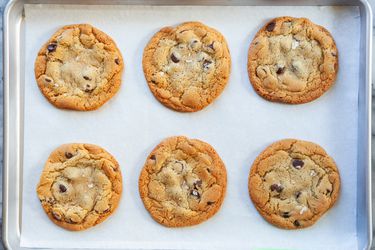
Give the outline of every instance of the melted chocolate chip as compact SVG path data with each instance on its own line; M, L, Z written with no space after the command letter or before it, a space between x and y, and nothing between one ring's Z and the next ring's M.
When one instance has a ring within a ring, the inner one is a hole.
M56 50L57 46L57 44L56 43L52 43L47 46L47 50L50 52L54 52Z
M275 191L279 193L281 193L283 189L283 186L279 184L273 184L270 186L270 189L271 191Z
M200 195L198 191L194 189L192 190L191 190L190 194L196 198L199 199L200 197Z
M296 220L292 223L297 227L301 226L300 222L297 220Z
M301 169L304 165L304 162L302 160L298 159L294 159L292 162L293 167L297 169Z
M211 205L215 203L216 202L210 201L209 202L208 200L207 205Z
M87 76L83 76L84 79L87 80L91 80L91 78ZM87 86L88 86L88 85L87 84Z
M156 156L155 155L151 155L150 158L152 160L156 160Z
M59 185L59 190L61 193L65 193L67 190L67 189L64 185L60 184Z
M283 74L285 71L285 67L279 67L276 72L278 74Z
M283 218L289 218L290 216L289 212L283 212L282 215Z
M276 25L276 23L274 22L269 23L266 27L266 30L270 32L272 32L274 29Z
M300 191L299 191L295 193L296 198L298 199L300 197L301 193Z
M171 59L174 63L178 63L180 61L172 52L170 59L171 57Z
M73 154L69 152L65 152L65 157L69 159L73 157Z
M115 62L118 66L120 64L120 60L117 58L116 57Z

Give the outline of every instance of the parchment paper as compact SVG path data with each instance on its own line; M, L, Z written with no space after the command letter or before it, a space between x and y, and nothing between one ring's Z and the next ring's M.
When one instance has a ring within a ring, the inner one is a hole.
M357 141L359 66L359 46L360 28L359 9L355 7L170 7L132 6L93 6L27 5L25 11L25 45L25 83L24 142L21 247L91 248L200 249L222 248L227 249L285 248L292 249L353 249L357 248L356 223L356 169L363 166L357 166ZM257 30L270 18L283 15L304 16L332 31L339 50L340 68L336 84L325 95L313 102L302 105L286 105L268 102L258 96L250 85L246 68L248 47ZM291 231L279 229L267 223L256 211L249 198L247 185L250 166L258 154L271 143L282 138L296 138L313 141L323 146L338 164L342 180L341 196L336 205L311 228ZM142 204L138 191L138 176L148 154L164 137L182 135L203 140L211 144L219 153L226 165L228 176L228 189L222 208L211 220L197 226L185 228L166 228L154 222ZM202 111L190 114L174 112L161 105L150 92L144 78L141 63L143 50L151 36L163 26L174 25L187 20L199 20L219 30L227 38L232 58L232 71L229 83L221 96L211 105ZM97 111L87 112L64 111L55 108L41 95L34 78L34 60L41 45L61 26L73 23L90 23L109 34L116 42L122 53L126 65L121 88L116 96ZM69 232L53 224L44 213L36 194L36 187L45 162L51 151L62 143L84 142L97 144L107 149L119 161L123 175L124 190L118 210L105 222L89 230L81 232Z

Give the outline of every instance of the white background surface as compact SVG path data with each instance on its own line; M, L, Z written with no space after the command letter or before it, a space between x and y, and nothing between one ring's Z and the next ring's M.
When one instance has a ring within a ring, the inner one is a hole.
M356 249L356 164L358 69L359 53L359 11L355 8L323 7L177 7L99 7L51 8L47 11L42 7L36 5L27 7L25 12L26 30L25 134L23 200L21 245L31 247L91 247L194 248L224 247L232 246L319 249ZM247 189L247 178L250 166L257 155L268 145L276 140L289 137L310 140L322 145L336 161L341 172L342 184L342 193L337 205L313 227L297 231L290 231L278 229L266 223L256 211L249 199ZM326 27L332 32L340 52L340 68L337 83L330 91L316 101L302 105L285 105L268 102L259 97L250 86L246 72L247 50L250 42L257 30L271 17L283 15L298 16L302 14L313 21ZM153 221L144 208L138 194L138 175L149 152L161 139L173 135L183 135L204 140L216 149L226 164L228 175L228 190L222 209L210 220L198 226L180 229L165 228ZM227 39L232 57L232 74L227 87L217 101L202 111L191 114L178 113L165 108L154 99L145 82L141 66L142 50L152 35L163 26L174 25L187 20L199 20L221 31ZM34 79L33 65L38 49L63 24L87 22L101 29L113 38L122 52L126 66L122 86L118 94L98 111L88 112L63 111L55 108L46 101L39 91ZM117 212L106 221L95 228L82 232L68 232L52 224L44 213L34 192L45 161L52 150L61 144L69 142L88 142L103 146L117 158L123 171L124 185L123 197Z

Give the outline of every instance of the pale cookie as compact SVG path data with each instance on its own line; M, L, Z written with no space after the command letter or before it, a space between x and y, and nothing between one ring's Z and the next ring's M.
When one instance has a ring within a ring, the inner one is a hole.
M280 17L272 20L259 30L252 42L249 49L248 60L248 72L251 83L258 94L271 101L295 104L299 104L309 102L323 95L333 84L336 78L338 67L338 52L334 40L329 32L324 28L311 22L311 21L305 18Z
M208 105L221 94L228 81L231 67L231 60L229 50L225 39L221 33L199 22L188 22L180 24L176 27L166 27L162 29L153 36L144 50L143 59L143 68L146 80L150 89L156 98L164 105L175 110L183 112L194 112L202 109Z
M292 139L286 139L274 143L265 149L256 159L251 169L248 186L251 199L259 213L269 222L276 226L286 229L295 229L304 228L313 225L328 209L332 207L338 198L340 186L340 178L338 170L333 159L318 145L311 142L303 141Z
M122 193L122 178L120 169L116 159L103 149L97 146L89 144L66 144L59 147L51 153L46 163L37 188L37 193L43 207L49 218L56 224L66 229L75 231L87 229L100 223L113 213L117 207Z
M123 60L121 54L114 41L106 34L88 24L77 24L61 27L40 50L35 62L35 76L40 90L50 103L59 108L85 111L97 109L110 99L118 90L120 86L122 73L124 66Z
M156 221L161 224L168 227L181 227L199 224L213 216L219 209L223 202L226 190L227 178L225 166L216 151L207 143L194 139L189 139L180 135L179 137L170 137L161 142L149 155L141 172L139 180L139 191L145 207Z

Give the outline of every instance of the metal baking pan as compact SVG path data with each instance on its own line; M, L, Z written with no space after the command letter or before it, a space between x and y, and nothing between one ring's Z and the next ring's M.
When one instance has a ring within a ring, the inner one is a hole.
M4 245L10 249L25 249L20 246L20 240L22 232L22 188L24 153L23 155L24 137L24 104L25 68L24 63L26 52L24 4L68 4L73 6L82 5L192 5L241 6L341 6L358 6L360 11L360 67L358 106L358 136L357 147L358 151L357 160L357 168L356 233L358 249L369 249L372 241L371 174L371 81L372 25L372 13L369 4L364 0L263 0L229 0L211 0L192 1L184 0L180 1L172 0L106 0L83 0L79 1L69 0L10 0L4 12L4 134L3 208L3 237Z

